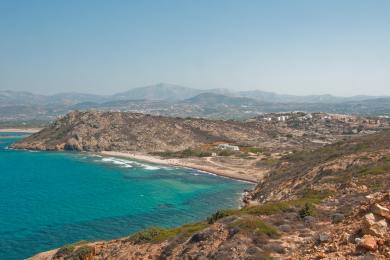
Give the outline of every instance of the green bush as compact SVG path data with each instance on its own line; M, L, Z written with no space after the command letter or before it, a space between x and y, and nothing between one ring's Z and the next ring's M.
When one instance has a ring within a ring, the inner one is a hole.
M167 151L165 152L156 152L151 154L156 155L167 158L179 158L198 157L207 157L211 156L211 152L202 150L188 148L184 150L176 152Z
M66 245L58 249L55 255L57 257L61 257L70 255L73 251L74 251L75 247L74 245Z
M299 215L302 219L306 217L307 216L314 216L316 214L314 206L310 203L306 203L303 208L299 211Z
M82 260L87 258L88 256L93 255L94 251L94 249L92 247L88 246L85 245L78 248L74 251L72 255L72 259L77 259Z
M195 223L187 224L174 228L164 228L154 227L143 230L136 233L129 237L127 240L135 244L154 243L159 243L163 241L174 237L180 234L186 237L190 236L194 233L203 229L207 227L209 223L203 222L199 222Z
M234 151L228 150L222 150L218 152L218 156L230 156L234 154Z
M175 236L176 234L177 233L172 230L163 228L156 227L152 227L138 232L131 236L127 239L135 244L152 243L157 243L163 241L168 238Z
M240 210L236 209L227 209L223 210L219 210L213 214L208 218L207 217L207 222L210 224L212 224L216 222L218 220L228 216L237 214Z
M257 235L260 234L265 234L272 238L278 238L280 235L277 229L274 227L264 222L257 217L253 216L247 215L230 224L229 226L233 228L237 228L242 232L249 234Z
M248 147L248 152L255 153L256 154L264 152L263 151L263 149L262 148L254 147L250 147L249 149Z

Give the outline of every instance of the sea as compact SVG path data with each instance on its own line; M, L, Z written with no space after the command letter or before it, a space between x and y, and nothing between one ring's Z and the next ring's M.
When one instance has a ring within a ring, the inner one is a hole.
M217 176L190 169L164 166L131 160L100 156L92 153L45 152L13 150L8 148L10 144L26 136L26 133L0 133L0 260L25 259L39 252L48 250L83 240L93 241L123 237L149 227L174 227L185 223L203 220L218 209L236 207L240 205L240 196L245 189L251 189L253 184Z

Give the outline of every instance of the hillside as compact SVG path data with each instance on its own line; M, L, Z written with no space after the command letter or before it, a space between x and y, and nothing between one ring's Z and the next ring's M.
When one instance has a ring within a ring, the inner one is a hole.
M107 112L71 112L66 116L56 121L44 130L14 144L12 148L23 148L41 150L70 150L99 151L103 150L110 151L132 151L155 152L178 151L204 144L223 142L249 146L264 143L270 143L268 133L254 123L247 123L235 121L231 121L196 119L187 119L155 116L133 113Z
M84 242L67 246L35 256L31 259L65 259L69 258L88 259L268 259L272 258L295 259L390 259L390 239L388 228L390 217L390 132L385 131L380 133L360 137L345 141L341 141L315 150L297 152L280 158L268 175L245 200L248 205L241 209L219 210L207 220L170 229L152 228L137 233L125 238L110 241Z

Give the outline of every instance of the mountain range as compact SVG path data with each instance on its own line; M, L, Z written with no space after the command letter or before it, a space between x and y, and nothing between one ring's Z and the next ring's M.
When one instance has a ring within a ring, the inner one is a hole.
M144 87L134 88L127 91L110 95L100 95L70 92L48 95L41 95L28 92L10 91L0 91L0 122L17 121L50 121L73 110L124 111L138 112L159 115L182 117L197 117L231 119L236 119L252 117L262 113L295 111L341 113L368 115L390 115L390 97L365 96L340 97L329 95L314 95L306 96L286 95L258 90L244 91L234 91L226 89L195 89L177 85L161 83Z
M8 90L0 91L0 106L10 105L53 104L73 105L78 103L89 102L96 102L98 103L121 100L142 100L165 101L175 102L193 98L198 95L208 93L216 94L234 98L248 98L262 102L281 103L336 103L354 101L358 101L381 98L377 96L363 96L339 97L327 94L323 95L312 95L306 96L286 95L270 92L258 90L242 91L233 91L226 89L214 88L216 89L197 89L171 84L159 83L159 84L142 87L134 88L127 91L110 95L100 95L70 92L61 93L53 95L41 95L28 92L14 91Z

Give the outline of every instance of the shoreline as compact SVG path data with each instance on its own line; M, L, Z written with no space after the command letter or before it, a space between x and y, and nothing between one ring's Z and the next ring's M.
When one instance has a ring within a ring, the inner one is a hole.
M42 130L42 128L0 128L0 132L5 133L36 133Z
M236 180L241 181L247 182L253 184L257 184L257 181L250 176L240 176L232 172L228 172L223 170L217 169L214 167L199 164L202 162L197 163L184 160L186 159L178 158L162 158L155 156L140 153L136 152L127 152L107 151L103 151L98 153L99 154L105 156L109 156L121 158L133 159L146 162L163 165L193 169L199 171L209 174Z

